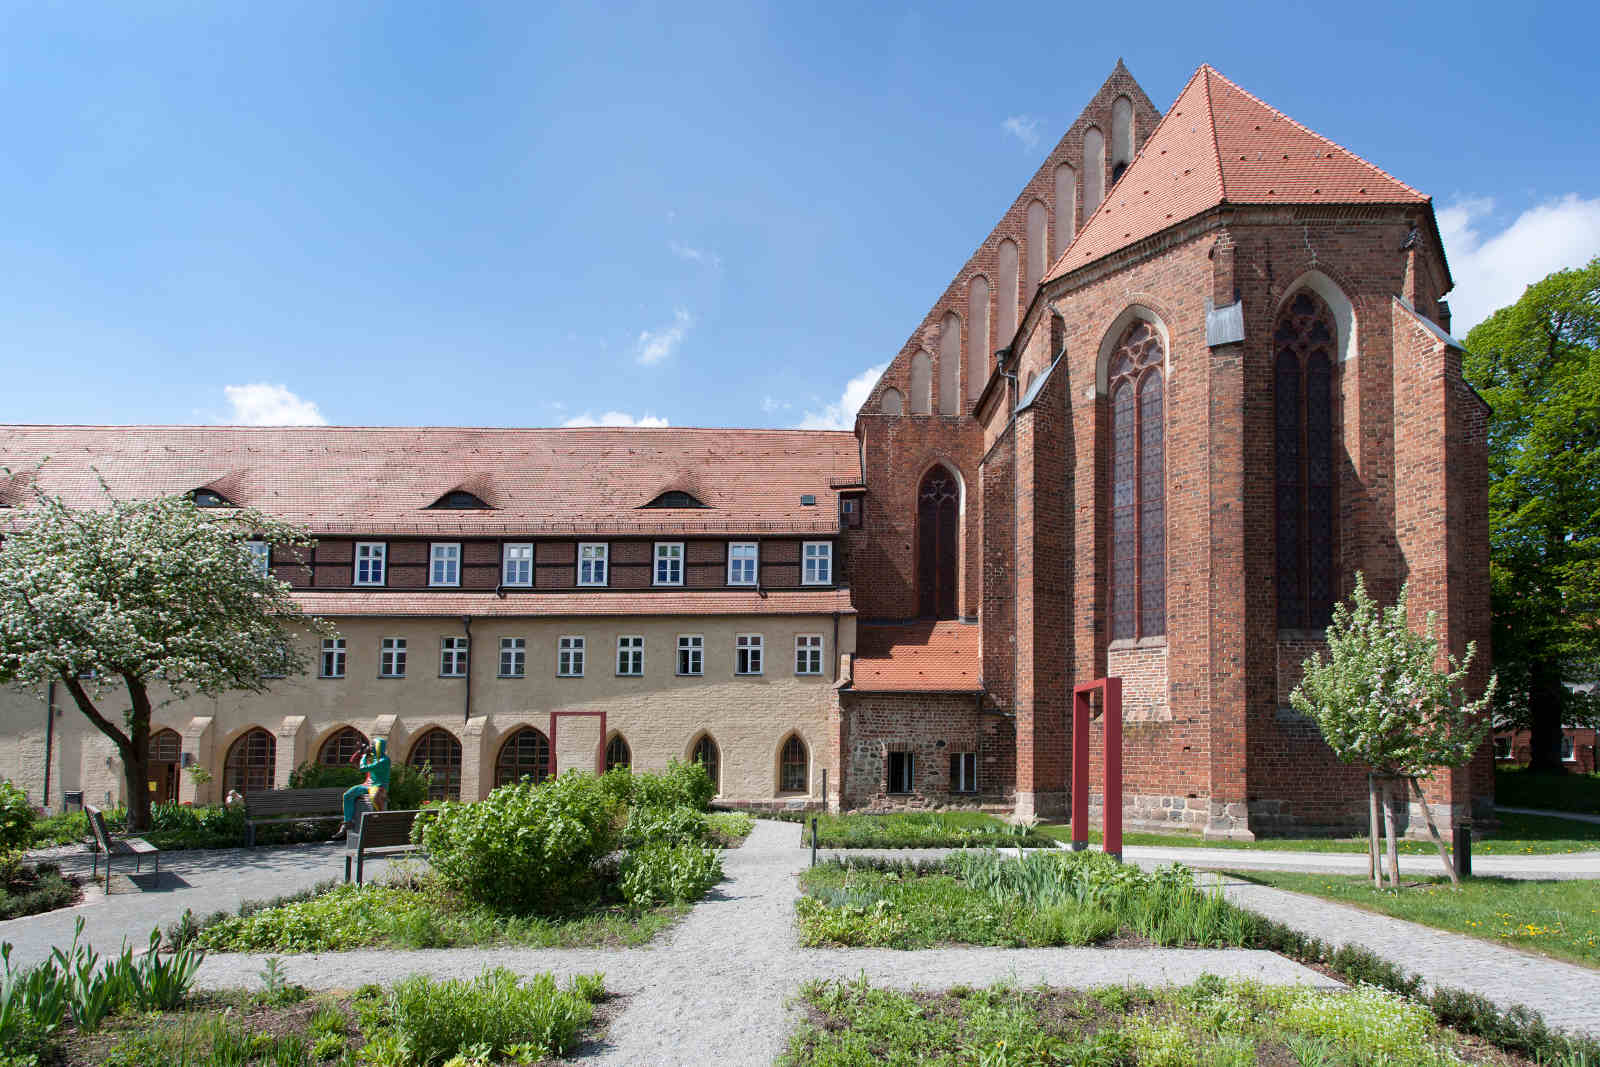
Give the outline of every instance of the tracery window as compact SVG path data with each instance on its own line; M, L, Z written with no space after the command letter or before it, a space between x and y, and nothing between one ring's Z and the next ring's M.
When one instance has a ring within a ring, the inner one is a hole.
M1149 322L1134 321L1111 354L1109 369L1112 425L1111 459L1112 505L1111 586L1112 640L1165 635L1165 548L1163 347L1159 334Z
M782 747L780 757L780 792L806 792L808 788L809 757L806 746L798 735L791 735Z
M1274 335L1275 361L1275 487L1278 626L1285 628L1323 628L1329 624L1335 597L1333 363L1336 334L1328 306L1314 293L1302 289L1283 307Z
M495 787L518 782L525 778L530 778L534 784L542 783L549 775L550 751L548 739L540 730L526 726L512 734L501 747L496 763Z

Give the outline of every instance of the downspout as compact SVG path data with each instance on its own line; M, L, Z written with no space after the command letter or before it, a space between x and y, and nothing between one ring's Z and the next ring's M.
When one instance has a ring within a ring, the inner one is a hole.
M48 811L50 799L51 771L53 743L53 722L55 715L55 704L56 682L52 680L48 683L47 696L46 746L45 751L42 806Z
M465 636L468 642L468 663L465 678L464 717L464 725L470 721L472 701L472 680L473 668L476 657L472 647L471 634L472 617L465 614L462 618Z

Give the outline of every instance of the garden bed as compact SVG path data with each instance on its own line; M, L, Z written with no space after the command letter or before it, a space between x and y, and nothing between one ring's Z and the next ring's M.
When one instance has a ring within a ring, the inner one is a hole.
M779 1063L786 1067L989 1064L998 1065L1156 1064L1177 1067L1202 1064L1527 1064L1480 1041L1441 1028L1427 1008L1371 986L1352 992L1270 987L1207 978L1187 987L1160 991L1134 987L1110 987L1085 991L1017 987L1003 984L984 989L908 993L873 987L863 980L810 982L799 997L806 1014Z
M1051 839L1026 826L1008 823L989 814L973 811L873 813L803 815L802 843L808 845L811 841L811 818L818 819L818 847L834 849L857 848L867 849L1011 846L1054 847Z
M82 889L76 877L63 875L55 863L43 863L28 865L7 863L0 882L0 921L34 915L73 905L81 899Z

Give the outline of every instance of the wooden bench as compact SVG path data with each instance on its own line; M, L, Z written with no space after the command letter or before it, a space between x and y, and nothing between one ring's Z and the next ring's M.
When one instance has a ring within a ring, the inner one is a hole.
M117 855L133 855L136 859L136 871L142 870L142 858L146 855L154 856L154 872L159 873L159 849L141 838L134 837L112 838L106 826L102 811L90 805L84 805L93 837L94 857L91 880L98 876L98 864L101 853L105 853L106 861L105 892L109 896L112 867L112 856Z
M420 847L410 842L413 825L417 818L434 814L430 809L377 812L366 811L358 815L357 829L348 836L345 860L345 883L350 882L353 862L356 885L363 885L365 860L367 856L405 854L421 851Z
M343 818L343 795L347 789L339 787L271 790L245 794L246 847L255 847L256 826L263 824Z

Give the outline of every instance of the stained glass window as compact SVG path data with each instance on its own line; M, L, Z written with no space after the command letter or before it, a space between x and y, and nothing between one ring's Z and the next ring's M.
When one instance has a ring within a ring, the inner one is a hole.
M1327 305L1311 291L1299 291L1284 308L1275 330L1275 542L1277 558L1276 584L1279 627L1319 629L1328 626L1336 593L1335 502L1334 349L1336 334Z
M1127 330L1110 359L1111 431L1111 637L1116 640L1165 634L1165 537L1163 348L1159 335L1149 322L1136 321Z

